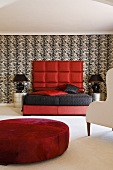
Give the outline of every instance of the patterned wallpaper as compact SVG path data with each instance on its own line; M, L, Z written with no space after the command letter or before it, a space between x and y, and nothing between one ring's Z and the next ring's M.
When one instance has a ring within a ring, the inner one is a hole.
M34 35L30 36L24 35L23 36L17 35L12 36L8 35L1 35L0 38L0 103L13 103L13 93L15 90L15 86L13 82L13 78L16 73L25 73L25 74L29 80L26 89L30 90L32 87L31 80L32 82L32 68L31 64L32 60L84 60L84 86L87 93L89 90L88 80L91 75L97 73L101 74L102 78L104 79L104 83L101 83L101 91L106 92L105 80L106 72L109 69L113 67L113 35L58 35L60 36L54 35Z

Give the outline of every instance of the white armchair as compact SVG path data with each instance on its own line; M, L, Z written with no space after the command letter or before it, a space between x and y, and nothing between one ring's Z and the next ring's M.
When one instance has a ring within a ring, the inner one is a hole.
M107 94L107 98L106 101L96 101L91 103L88 108L86 114L86 118L87 126L88 136L90 136L90 127L91 123L92 123L108 127L113 128L113 68L109 70L108 71L106 77Z

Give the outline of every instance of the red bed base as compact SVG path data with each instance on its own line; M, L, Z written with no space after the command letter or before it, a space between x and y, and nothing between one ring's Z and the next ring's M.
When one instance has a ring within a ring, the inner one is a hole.
M23 110L23 114L24 116L27 115L25 116L30 115L53 115L58 116L62 115L60 116L68 115L72 116L73 115L86 115L86 111L88 107L89 106L38 106L24 105Z
M83 84L83 61L33 61L33 90L38 91L36 90L50 89L54 89L63 87L66 84L72 84L78 86L81 91L84 91ZM86 110L88 106L38 106L28 105L24 105L23 108L23 115L84 115L86 114Z

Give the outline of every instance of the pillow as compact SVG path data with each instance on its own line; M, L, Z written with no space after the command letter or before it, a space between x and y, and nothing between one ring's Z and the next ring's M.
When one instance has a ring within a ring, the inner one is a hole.
M67 84L65 90L64 88L64 92L67 92L72 94L75 93L73 94L78 93L79 88L77 86L69 84Z
M30 94L35 94L44 95L53 96L62 95L69 94L67 92L56 90L46 90L44 91L45 90L41 91L33 92Z

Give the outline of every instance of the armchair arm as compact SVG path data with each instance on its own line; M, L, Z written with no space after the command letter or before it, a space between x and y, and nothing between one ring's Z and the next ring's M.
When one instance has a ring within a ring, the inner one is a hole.
M108 101L95 101L97 102L92 102L89 106L86 113L86 120L88 123L92 123L105 126L109 127L113 127L113 109L112 111L111 106Z

